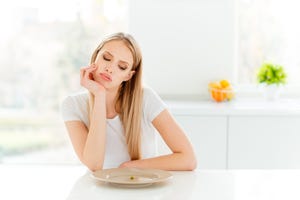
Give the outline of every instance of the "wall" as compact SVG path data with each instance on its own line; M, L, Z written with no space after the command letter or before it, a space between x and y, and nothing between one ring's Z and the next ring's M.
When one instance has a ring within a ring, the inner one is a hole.
M141 46L144 57L144 81L164 97L208 98L207 85L209 81L224 78L232 79L234 76L235 33L234 28L234 0L189 0L185 1L181 0L129 0L129 29L138 41Z

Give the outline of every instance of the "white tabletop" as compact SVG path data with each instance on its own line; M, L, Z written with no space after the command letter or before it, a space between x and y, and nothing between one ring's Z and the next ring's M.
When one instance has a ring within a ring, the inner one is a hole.
M106 199L139 200L167 200L171 199L180 200L198 199L213 200L275 200L277 199L300 200L300 170L198 170L191 172L172 172L173 178L167 182L155 184L144 188L123 188L110 185L93 179L85 167L76 165L0 165L0 199L28 199L32 200L36 199L43 200L48 199L55 200L64 199L73 200L86 199L91 200L95 199L100 200Z

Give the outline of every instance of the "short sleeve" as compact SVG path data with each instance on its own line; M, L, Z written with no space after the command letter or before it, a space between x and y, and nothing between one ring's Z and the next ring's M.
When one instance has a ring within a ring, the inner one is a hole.
M161 112L167 108L166 104L163 101L160 97L155 91L150 88L144 88L144 98L143 102L144 102L143 108L145 117L150 121L152 122Z
M64 121L77 121L75 120L81 121L81 118L80 113L78 107L75 102L72 96L67 96L63 101L61 105L61 114Z

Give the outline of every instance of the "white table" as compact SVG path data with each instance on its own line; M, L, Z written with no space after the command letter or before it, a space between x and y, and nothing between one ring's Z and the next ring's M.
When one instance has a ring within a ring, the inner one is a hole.
M192 199L203 200L269 200L284 199L291 200L300 200L300 170L206 170L190 172L172 172L174 177L169 181L142 188L123 188L117 187L92 179L85 167L78 165L0 165L0 200L13 199L28 199L32 200L36 199L43 200L47 199L56 200L62 199L73 200L91 200L95 199L100 200L107 199L120 200L167 200L171 199L186 200Z

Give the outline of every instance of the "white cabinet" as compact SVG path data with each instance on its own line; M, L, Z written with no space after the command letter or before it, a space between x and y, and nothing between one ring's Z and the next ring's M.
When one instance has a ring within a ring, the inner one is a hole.
M226 128L226 117L215 117L207 116L209 117L193 116L181 116L175 115L176 120L179 124L185 131L190 140L193 145L196 156L197 156L198 166L199 169L226 169L226 135L227 137ZM159 140L159 150L160 154L165 154L170 152L168 148L165 144L161 138Z
M257 169L255 168L264 169L296 168L300 169L300 117L292 116L234 116L229 117L228 130L228 168L231 169L239 168L244 169L244 168Z
M202 102L183 102L171 104L171 110L178 122L186 131L190 138L195 150L198 161L198 168L203 169L291 169L295 168L300 169L300 101L292 101L287 101L265 102L260 101L238 102L231 102L227 104L218 104L206 101Z
M226 168L226 117L210 116L206 117L196 116L176 116L176 118L187 134L194 147L194 150L196 154L198 163L198 168L203 169L222 169Z

